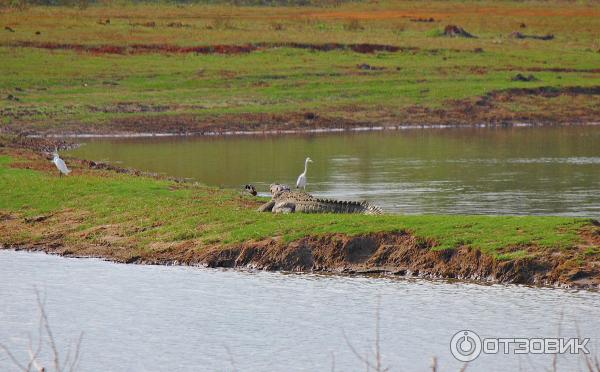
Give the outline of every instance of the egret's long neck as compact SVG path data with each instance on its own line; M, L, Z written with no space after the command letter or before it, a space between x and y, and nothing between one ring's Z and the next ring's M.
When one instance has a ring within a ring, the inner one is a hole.
M305 163L304 174L308 173L307 172L308 159L304 161L306 162Z

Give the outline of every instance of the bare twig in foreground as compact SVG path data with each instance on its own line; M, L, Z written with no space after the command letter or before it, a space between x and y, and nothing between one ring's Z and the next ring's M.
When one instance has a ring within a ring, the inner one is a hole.
M35 371L42 372L49 371L39 359L44 343L42 339L47 338L47 342L51 348L53 361L52 362L55 372L71 372L76 371L80 357L80 351L83 333L81 333L75 345L75 350L71 359L70 345L64 360L61 364L59 349L57 345L49 323L48 318L43 301L38 290L35 288L36 301L40 315L37 340L37 344L34 350L32 336L28 336L29 341L28 350L28 359L26 364L21 363L10 350L10 349L0 342L0 349L4 351L10 360L20 371L29 372ZM65 367L69 366L68 371Z
M345 340L348 346L351 351L360 361L364 363L367 371L372 369L376 372L385 372L389 370L389 367L383 368L382 363L381 351L380 346L380 316L381 298L379 295L378 298L375 317L376 315L375 344L375 348L374 352L375 356L375 361L374 363L369 360L368 354L362 356L354 347L349 340L344 331L343 335Z

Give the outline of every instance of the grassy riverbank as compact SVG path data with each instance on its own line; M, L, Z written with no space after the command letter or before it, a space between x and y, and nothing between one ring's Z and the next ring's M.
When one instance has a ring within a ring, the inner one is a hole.
M588 219L557 217L438 216L434 215L413 216L393 215L375 216L322 214L316 215L295 214L277 215L255 212L263 200L240 194L238 190L225 190L194 184L117 172L89 162L68 160L74 172L68 177L59 177L50 161L29 150L1 147L0 153L0 243L6 247L22 247L69 255L98 256L123 262L178 263L203 263L212 266L242 266L246 264L271 269L316 269L330 271L348 270L355 271L387 270L453 277L503 275L499 280L521 282L545 280L567 284L595 284L599 280L600 240L597 227ZM328 247L327 258L320 261L319 250ZM306 248L312 253L311 260L305 260ZM434 269L443 262L444 268Z
M93 6L86 9L55 7L30 7L24 10L0 9L0 100L1 125L5 130L61 133L178 132L271 129L296 129L372 125L512 123L516 122L561 123L596 121L600 113L600 70L597 65L600 49L596 23L600 13L594 2L419 2L386 0L377 2L352 2L333 7L241 7L229 5L177 5ZM452 24L461 26L477 38L450 37L442 35L445 27ZM549 41L528 37L554 35Z

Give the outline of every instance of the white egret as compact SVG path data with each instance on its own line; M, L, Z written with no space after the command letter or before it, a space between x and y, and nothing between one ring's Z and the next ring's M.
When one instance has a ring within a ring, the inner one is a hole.
M302 188L305 190L307 183L307 176L306 178L307 172L307 167L309 162L314 162L309 158L311 157L307 157L305 161L305 165L303 173L299 175L298 180L297 178L296 188Z
M59 175L62 176L62 174L68 175L71 171L72 170L69 170L65 163L59 156L58 152L56 150L53 154L53 162L59 171Z

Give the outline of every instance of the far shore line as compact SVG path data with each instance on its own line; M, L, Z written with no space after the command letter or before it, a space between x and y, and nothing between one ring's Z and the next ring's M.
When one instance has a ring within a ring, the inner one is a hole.
M26 137L35 138L142 138L179 137L208 137L231 136L277 136L295 134L318 134L341 133L370 132L393 131L420 130L451 129L484 129L507 128L563 127L582 126L599 126L600 122L568 123L531 123L524 122L520 123L494 124L438 124L426 125L422 124L412 125L384 125L352 127L343 128L339 127L278 130L274 129L270 130L250 130L220 131L216 130L206 131L180 132L135 132L89 133L56 133L44 134L34 133L25 135Z

